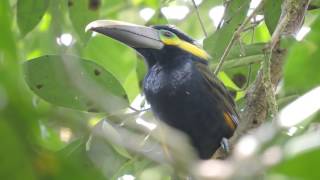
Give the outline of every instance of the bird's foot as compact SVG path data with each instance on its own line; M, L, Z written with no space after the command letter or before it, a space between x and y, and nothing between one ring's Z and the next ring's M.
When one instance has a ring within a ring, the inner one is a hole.
M230 152L230 148L228 139L224 137L223 137L221 141L221 146L225 153L229 153Z

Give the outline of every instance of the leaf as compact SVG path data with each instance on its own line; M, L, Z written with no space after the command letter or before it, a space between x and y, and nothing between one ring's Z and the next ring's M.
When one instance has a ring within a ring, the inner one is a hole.
M16 52L15 41L13 35L13 34L11 31L12 14L11 15L10 10L9 3L7 2L2 2L4 3L0 3L0 31L1 29L0 36L0 55L2 56L2 52L4 56L5 57L1 57L0 56L0 61L4 59L16 58ZM1 71L1 67L0 69Z
M0 156L1 159L0 168L1 179L17 179L15 180L21 179L36 179L33 173L32 166L31 162L29 160L26 156L26 152L23 146L25 144L19 140L16 130L11 127L9 123L7 123L7 119L0 118L0 135L1 141Z
M266 1L264 5L264 16L265 22L268 28L270 34L274 34L273 33L278 23L281 13L281 5L283 1L284 0L269 0L271 1Z
M269 33L268 29L265 23L263 22L258 25L258 26L254 28L254 31L246 31L246 32L242 34L241 39L243 42L248 44L255 43L268 43L270 41L271 37Z
M187 34L195 38L196 39L202 39L204 38L204 34L202 30L201 26L199 22L199 19L194 9L192 1L186 1L192 9L188 15L183 20L178 22L176 25L180 28L184 30ZM211 32L216 29L214 28L212 20L208 14L212 8L216 6L220 6L223 4L224 0L210 0L208 1L203 1L199 6L198 4L199 13L204 25L207 32Z
M224 51L231 39L234 33L241 24L245 18L246 17L250 2L249 0L232 0L234 1L230 1L225 12L225 16L223 18L224 23L223 26L214 33L204 40L204 47L207 52L211 55L213 61L218 61L222 55Z
M52 19L52 17L56 15L54 14L50 14L53 12L47 12L43 17L39 24L37 29L30 33L24 38L23 38L21 42L23 47L24 54L26 54L26 58L23 59L30 59L49 54L57 54L61 52L61 48L65 48L64 47L59 45L60 43L61 45L61 31L57 29L54 21L59 21L59 18L55 17L54 18L56 19ZM75 45L76 45L77 41L73 38L72 45ZM59 44L57 42L58 38L60 40ZM74 44L73 43L74 41L76 43ZM55 5L58 6L60 5Z
M147 180L151 179L156 180L168 180L172 179L172 175L173 173L171 168L165 166L161 166L157 165L157 166L146 167L143 172L140 173L138 177L140 177L137 179L143 180Z
M14 18L10 12L11 9L8 1L1 1L0 6L0 63L1 61L0 70L0 137L1 141L0 156L0 173L1 179L10 179L15 180L26 179L30 180L37 179L34 173L33 164L30 157L33 149L28 145L32 144L35 145L36 143L34 134L37 134L37 124L35 119L39 118L30 104L30 94L27 93L21 77L20 66L17 57L16 40L14 36L14 32L11 28L11 25Z
M243 44L241 45L237 44L232 47L227 57L226 61L231 60L238 58L242 58L251 56L260 55L264 53L263 50L266 44L264 43L254 43L256 44L251 44L247 45Z
M218 77L223 83L225 86L231 88L235 90L240 90L238 86L229 78L227 74L223 72L219 72Z
M114 176L114 174L118 172L120 168L130 160L130 155L126 154L126 150L119 146L112 144L108 139L103 136L103 131L106 131L111 134L112 138L116 139L121 136L118 131L111 125L107 121L103 120L93 127L92 135L87 143L89 148L87 149L88 155L91 160L105 175L105 176L110 177Z
M234 45L230 51L229 55L228 55L226 60L222 67L222 70L230 77L230 81L237 85L237 87L241 88L245 86L249 80L250 82L254 81L255 74L258 72L260 62L264 59L263 48L265 47L265 43L256 43L254 44L246 45L244 44L240 46L239 44ZM210 69L215 69L218 64L219 63L213 63L210 65ZM250 69L250 64L252 64L251 67L251 74L249 78L248 76ZM239 88L238 89L231 86L234 90L239 90ZM238 97L242 97L242 95L240 96L236 96ZM230 85L226 85L230 87Z
M86 33L85 30L86 25L92 21L97 19L99 18L99 14L100 4L94 4L92 3L96 0L68 0L69 14L69 16L75 30L79 36L82 41L82 42L86 43L87 41L90 37L90 33Z
M88 42L83 52L83 57L87 58L95 62L103 67L108 71L114 75L120 82L126 91L131 102L139 92L139 89L137 75L135 69L137 62L136 54L133 50L126 46L110 38L100 35L91 38Z
M241 92L240 89L233 81L225 72L219 72L218 77L223 83L227 88L229 91L229 93L233 93L234 90L236 94L234 96L236 97L234 97L236 101L237 101L242 98L243 98L245 94L242 90Z
M265 47L265 43L254 43L256 44L245 45L245 44L241 45L237 44L232 47L226 60L222 67L223 72L219 72L218 76L223 83L229 88L231 89L230 92L235 93L235 98L237 101L244 97L244 92L239 90L242 88L249 82L250 83L254 81L254 77L257 72L259 68L259 63L264 59L263 48ZM219 63L210 63L210 69L214 70ZM250 70L250 78L248 76ZM250 66L251 63L251 68Z
M144 78L147 72L147 68L145 63L144 62L142 58L139 58L136 66L136 72L139 83L138 83L139 85L140 90L142 87Z
M25 35L33 29L39 23L43 16L49 5L49 0L18 0L17 5L17 21L20 31L23 36Z
M94 165L90 160L87 153L85 146L85 138L79 138L70 143L64 148L58 152L44 151L40 151L37 155L37 163L40 165L44 165L41 163L45 163L44 168L43 166L41 170L45 172L40 172L40 179L46 179L49 177L53 177L53 179L72 179L87 180L91 179L100 180L104 180L105 178L102 172L96 167Z
M147 26L154 25L164 25L168 24L168 21L159 8L152 17L146 24Z
M312 0L311 3L311 5L316 6L320 6L320 0Z
M127 107L127 103L126 94L123 88L116 78L112 74L96 64L94 62L72 56L64 55L65 56L52 55L48 55L33 59L24 63L25 77L28 85L38 96L53 104L61 106L80 110L91 111L115 111Z
M320 33L319 35L320 27L320 15L311 27L311 31L306 37L304 41L296 43L289 50L286 62L287 62L284 68L284 86L286 93L302 93L316 86L320 86L320 73L319 69L320 65L320 61L318 59L320 56Z
M281 174L285 175L288 179L293 179L291 178L298 179L311 180L318 179L319 177L319 172L317 164L319 163L320 154L320 150L319 149L315 149L293 157L272 168L270 172L277 174Z

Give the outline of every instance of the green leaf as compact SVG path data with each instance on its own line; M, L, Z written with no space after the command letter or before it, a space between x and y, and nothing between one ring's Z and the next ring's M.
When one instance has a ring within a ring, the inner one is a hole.
M61 106L80 110L91 111L115 111L127 107L127 99L123 99L127 95L119 82L112 74L96 64L94 62L72 56L65 55L63 56L51 55L49 56L44 56L30 60L24 63L25 77L29 86L37 95L53 104Z
M39 146L40 144L42 148L43 147L48 150L56 151L59 150L65 146L65 143L63 142L62 141L59 133L60 132L55 129L51 128L44 123L43 121L39 121L40 128L42 132L46 132L41 134L43 136L39 137ZM72 121L70 120L68 119L68 121ZM79 113L78 110L77 113ZM76 120L79 121L79 119ZM53 121L48 121L51 122Z
M122 154L125 150L120 153L119 153L118 149L113 148L115 147L110 141L103 137L103 130L110 132L116 136L113 137L118 137L119 135L118 131L114 129L111 125L103 120L103 121L100 122L94 127L92 135L89 140L87 144L88 150L87 149L88 155L91 160L105 175L105 176L110 177L114 176L114 174L118 172L121 167L129 161L130 161L127 156L123 156L123 154Z
M245 18L246 17L250 2L249 0L232 0L234 1L230 1L225 12L225 16L223 18L224 23L223 26L214 33L204 40L204 47L207 52L211 55L213 61L216 61L220 59L224 51L231 39L234 33L241 24Z
M271 172L279 175L280 174L284 175L289 179L296 179L311 180L318 179L319 177L319 173L318 166L320 155L320 151L319 149L315 149L293 157L272 168Z
M222 72L221 71L218 75L218 77L223 83L226 87L229 87L235 90L240 90L238 86L230 79L226 73Z
M230 92L231 90L230 94L233 91L238 91L235 95L235 99L236 101L244 97L245 93L240 91L240 89L230 77L224 72L219 72L218 77L229 90Z
M312 0L311 3L311 5L318 6L320 6L320 0Z
M259 55L263 54L263 48L264 48L266 44L264 43L256 43L254 44L247 45L243 44L241 45L237 44L232 47L227 57L226 61L230 60L234 60L238 58L242 58L247 57Z
M83 51L83 57L87 58L95 62L103 67L108 71L114 75L120 82L126 91L128 95L130 101L134 99L139 92L139 88L138 83L137 74L135 70L137 62L136 53L130 48L110 38L100 35L91 38Z
M191 11L183 20L176 23L177 26L183 30L189 35L195 38L196 39L203 39L204 35L203 31L199 22L199 19L197 15L195 10L191 10ZM209 15L208 14L213 7L222 5L224 2L224 0L209 0L207 1L202 1L202 2L198 7L200 16L202 21L205 26L206 31L209 33L214 31L215 27L213 26L213 22ZM191 8L194 9L192 1L186 1Z
M11 179L15 180L22 179L35 179L33 172L31 163L26 155L24 144L18 138L16 130L11 127L9 123L7 123L7 119L0 118L0 135L1 141L0 156L1 159L0 168L1 179Z
M15 41L13 35L13 34L11 31L12 14L11 15L10 10L9 3L6 1L2 3L0 3L0 48L0 61L5 61L2 59L6 59L15 58L16 56L16 52ZM4 56L2 58L2 52Z
M40 173L41 179L47 179L49 175L49 177L53 177L53 179L72 179L87 180L91 179L100 180L104 180L105 178L102 172L96 167L94 165L91 161L86 150L85 143L86 138L81 138L75 140L69 144L61 150L57 152L43 151L38 154L40 163L46 163L44 168L40 170L46 170Z
M270 41L271 37L269 33L268 29L265 23L263 22L258 25L258 26L254 28L254 31L246 31L241 37L241 38L243 42L248 44L253 43L266 43Z
M264 5L264 14L265 22L268 28L270 34L272 34L274 31L278 23L281 13L281 5L283 1L284 0L268 0L270 1L266 1Z
M149 1L141 0L131 0L134 6L146 6L151 8L155 8L154 9L159 7L160 6L161 6L162 1L154 0L147 0Z
M86 43L87 41L90 37L90 33L86 33L85 30L86 25L92 21L97 19L99 18L99 14L100 4L93 4L93 0L68 0L69 14L69 16L75 30L83 42Z
M137 179L143 180L147 180L151 179L156 180L168 180L173 179L172 176L172 169L169 168L164 166L151 166L153 167L145 168L145 170L139 174L139 178Z
M1 141L0 156L0 173L1 179L10 179L14 180L27 179L29 180L36 179L34 172L33 164L31 154L34 149L36 143L35 136L38 132L37 124L36 120L38 117L30 103L31 100L30 93L27 92L22 79L19 62L17 58L17 54L20 50L16 49L16 41L14 31L11 25L13 21L14 17L10 11L11 9L8 1L1 1L0 6L0 65L0 123L0 137ZM33 148L29 145L33 143Z
M139 88L142 88L144 78L147 72L147 69L146 64L145 64L143 59L141 58L139 59L138 60L136 67L136 71L139 83Z
M320 15L311 27L311 32L307 36L304 41L296 43L293 46L289 51L287 58L286 64L284 68L284 85L286 92L291 93L302 93L315 87L320 85L320 70L319 72L320 62L318 58L320 55L320 33L319 35L320 27Z
M48 7L49 3L49 0L18 0L17 5L17 22L22 35L24 36L25 35L29 32L39 23Z
M152 17L146 24L147 26L154 25L163 25L168 24L168 21L163 14L159 8Z
M241 88L245 86L249 80L251 82L255 79L253 78L257 72L258 71L260 62L266 57L263 53L263 48L265 47L265 43L256 43L254 44L247 45L243 44L241 45L237 44L233 46L225 62L222 67L222 69L232 80L237 86ZM214 70L218 64L219 63L214 63L210 65L210 69ZM248 77L248 76L250 69L250 63L251 65L251 77Z
M37 29L30 33L25 38L21 39L21 44L24 48L23 49L26 56L24 59L30 59L49 54L56 54L60 53L62 48L66 48L62 46L60 46L57 42L57 38L61 35L61 31L56 29L56 24L55 26L54 21L60 21L55 17L55 14L51 14L51 12L46 12L39 24ZM77 43L77 40L73 39L73 42ZM61 36L60 38L59 40L61 40Z

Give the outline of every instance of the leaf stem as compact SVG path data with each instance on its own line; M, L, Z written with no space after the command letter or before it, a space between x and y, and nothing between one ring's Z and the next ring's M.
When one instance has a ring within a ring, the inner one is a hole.
M240 36L241 32L245 29L246 24L258 13L261 8L262 10L263 4L264 6L264 1L266 1L267 0L262 0L260 3L254 10L243 22L239 27L234 33L225 50L219 61L219 63L214 72L215 75L217 75L221 68L232 47L235 42Z
M207 36L208 38L208 35L205 28L199 12L198 7L195 2L195 0L192 0L193 5L195 9L197 16L198 19L201 26L203 32L206 38Z

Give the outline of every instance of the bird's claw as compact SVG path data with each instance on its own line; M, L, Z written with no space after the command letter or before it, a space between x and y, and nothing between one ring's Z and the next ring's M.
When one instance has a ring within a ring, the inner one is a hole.
M229 153L230 152L230 148L228 139L224 137L223 137L221 141L221 146L225 153Z

